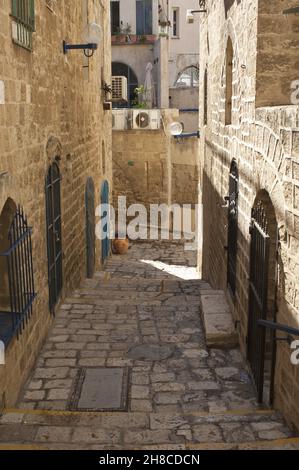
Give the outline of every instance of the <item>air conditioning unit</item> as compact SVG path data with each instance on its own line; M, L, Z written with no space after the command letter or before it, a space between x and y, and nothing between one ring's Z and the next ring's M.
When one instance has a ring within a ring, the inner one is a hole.
M156 130L160 129L161 125L161 114L160 110L142 110L138 109L140 110L133 110L132 127L133 129L146 130Z
M115 130L126 130L127 128L127 109L113 109L112 112L112 129Z
M127 102L128 100L128 93L127 78L124 76L113 76L112 79L112 101L115 102Z

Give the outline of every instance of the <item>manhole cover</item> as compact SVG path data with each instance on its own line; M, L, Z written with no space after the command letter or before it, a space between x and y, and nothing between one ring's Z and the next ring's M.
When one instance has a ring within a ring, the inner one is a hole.
M129 372L127 368L81 368L74 383L74 390L69 405L69 410L88 411L126 411L128 406L128 380Z
M128 358L136 360L149 361L161 361L170 358L175 352L175 348L171 346L147 345L139 345L131 348L128 354Z

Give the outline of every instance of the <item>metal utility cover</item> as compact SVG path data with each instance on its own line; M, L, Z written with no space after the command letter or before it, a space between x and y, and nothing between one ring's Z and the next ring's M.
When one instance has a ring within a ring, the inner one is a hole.
M83 411L126 411L128 404L128 369L124 368L85 368L79 370L76 382L74 386L74 391L70 403L69 409Z

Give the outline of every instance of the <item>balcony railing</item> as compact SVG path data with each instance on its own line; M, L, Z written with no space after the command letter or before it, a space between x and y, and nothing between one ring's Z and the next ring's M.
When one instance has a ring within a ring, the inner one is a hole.
M156 40L156 35L145 35L125 34L114 34L116 35L112 35L112 45L139 45L150 44L154 44Z

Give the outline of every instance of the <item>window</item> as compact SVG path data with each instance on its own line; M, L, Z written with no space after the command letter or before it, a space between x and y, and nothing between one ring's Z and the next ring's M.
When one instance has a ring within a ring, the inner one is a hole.
M112 1L110 2L111 12L111 32L112 34L116 34L119 32L120 24L120 2L118 1Z
M233 50L233 46L230 37L228 40L226 54L226 86L225 109L225 124L229 126L232 122L232 110L233 88L233 54L234 56Z
M173 36L174 38L178 38L179 36L179 8L173 8L173 22L172 20Z
M35 15L34 0L12 0L12 15L13 19L12 26L12 37L14 42L19 45L27 49L32 50L32 34L35 29Z
M151 35L152 33L153 14L152 11L152 0L136 0L136 35Z
M208 123L208 73L206 68L204 78L204 98L203 102L204 110L203 123L205 127Z
M0 339L6 346L16 334L18 338L23 331L28 320L32 314L33 305L36 295L34 285L34 281L32 252L31 229L28 225L27 220L21 207L16 205L13 200L9 198L6 202L0 216L0 277L1 281L0 286Z
M198 67L194 66L189 66L191 67L187 67L184 71L180 73L176 82L175 81L175 86L178 87L198 87L199 85L199 71Z

